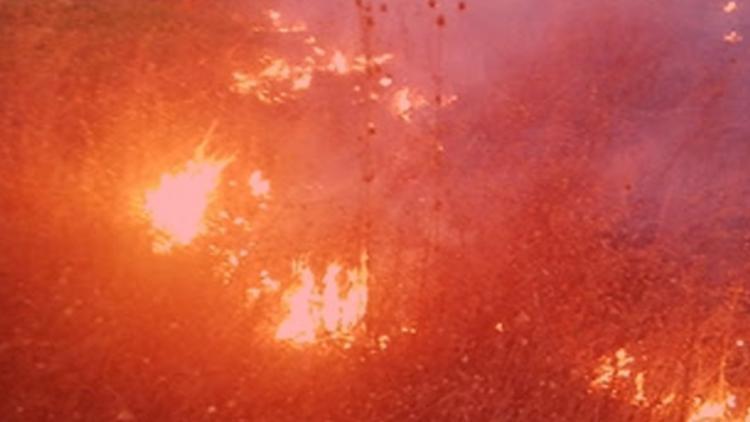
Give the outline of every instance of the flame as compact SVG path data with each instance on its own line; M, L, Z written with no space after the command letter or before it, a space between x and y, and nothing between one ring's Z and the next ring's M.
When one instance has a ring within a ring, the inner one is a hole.
M599 360L599 364L594 370L594 376L589 386L594 390L607 392L612 397L622 397L623 395L633 393L630 402L635 405L640 406L648 406L649 401L645 391L646 371L635 372L633 368L636 359L626 351L625 348L620 348L612 355L608 355L602 356ZM632 381L632 387L629 385Z
M303 69L299 71L297 75L292 82L292 90L295 91L305 90L310 88L313 76L312 69Z
M318 317L315 307L315 284L314 275L310 269L300 262L293 263L293 274L299 278L301 284L295 291L288 295L287 301L287 305L289 309L289 314L279 327L276 334L276 338L282 340L292 340L299 343L306 343L314 341L316 336L316 328Z
M726 13L731 13L736 11L737 9L737 3L734 1L729 1L724 5L723 10Z
M251 77L248 73L240 71L235 71L232 75L234 82L231 88L232 91L241 94L247 94L253 91L259 84L257 80Z
M307 36L303 43L312 53L293 60L282 57L263 56L260 61L261 69L254 72L236 70L231 74L232 80L229 86L230 91L242 95L253 95L260 101L267 104L280 104L298 98L300 93L310 89L317 74L331 74L341 77L355 73L366 74L374 69L379 69L394 58L393 54L386 53L373 56L365 55L348 56L342 50L329 46L320 46L315 36ZM297 32L305 30L303 23L293 27L283 27L280 22L281 14L277 11L271 10L267 12L273 26L280 32ZM381 80L381 86L385 87L390 84L390 77Z
M411 122L411 116L414 111L427 105L427 101L420 95L414 92L407 87L403 87L395 92L393 95L392 104L393 112L402 119L407 122Z
M359 55L353 58L354 63L353 68L357 71L363 73L367 72L368 69L377 68L387 63L393 59L394 55L389 53L386 53L375 56Z
M286 60L278 58L273 60L259 73L259 77L272 80L288 80L292 73L292 68Z
M149 217L155 230L161 235L159 240L154 243L154 251L161 253L170 251L174 246L188 244L205 229L204 215L213 193L218 183L220 175L224 168L231 160L219 160L203 159L202 154L203 144L196 153L196 158L188 162L183 170L177 173L169 173L162 175L159 185L145 194L145 210Z
M337 50L334 53L331 58L331 62L328 66L328 70L335 73L341 75L345 74L349 72L349 66L348 61L346 57L342 52Z
M645 388L644 390L645 380L645 372L639 372L636 376L634 381L636 389L636 392L632 400L633 404L641 404L647 402L647 398L645 394Z
M607 356L600 358L600 364L595 371L596 375L595 379L591 382L591 386L595 388L602 389L609 388L616 378L629 378L631 374L630 365L634 362L634 358L628 354L624 348L619 348L614 355L615 357L614 362L611 357Z
M335 338L351 339L354 331L366 312L367 298L367 254L363 253L361 257L360 268L346 270L346 289L341 289L340 276L344 269L337 263L330 263L318 284L313 272L305 263L297 261L293 265L293 276L299 280L300 285L287 294L285 300L289 313L277 329L276 338L302 344L314 342L320 334Z
M710 394L711 399L703 401L697 398L695 404L696 408L686 421L691 422L726 421L738 421L743 420L746 422L750 422L750 408L746 409L744 418L738 417L737 406L737 396L731 392L725 391L724 393Z
M742 35L740 35L737 31L733 30L723 36L724 41L730 44L736 44L742 41L743 39Z
M688 419L688 422L705 422L715 420L724 420L724 417L727 412L727 402L707 401L700 406Z
M254 170L251 174L248 182L252 195L257 198L265 198L269 196L271 188L270 185L270 181L264 178L262 172L259 170Z
M273 26L277 32L282 33L287 33L304 32L307 30L307 26L303 22L299 22L288 25L285 25L282 21L282 17L280 12L276 10L268 10L267 15Z

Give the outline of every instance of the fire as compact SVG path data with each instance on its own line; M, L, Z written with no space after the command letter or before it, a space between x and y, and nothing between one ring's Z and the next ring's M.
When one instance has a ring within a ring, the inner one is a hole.
M330 71L341 75L345 74L349 72L349 68L348 61L345 55L340 51L335 51L331 59L328 69Z
M737 31L733 30L723 36L724 41L730 44L736 44L742 41L744 39L743 38Z
M259 170L254 170L251 174L248 182L252 195L257 198L264 198L270 196L270 181L264 178L262 172Z
M298 98L305 91L309 90L318 74L326 74L342 77L352 74L367 74L375 69L379 70L394 58L393 54L385 53L372 56L363 54L355 55L348 55L333 46L320 46L315 36L309 35L302 42L310 54L295 59L282 57L263 56L260 60L260 69L256 71L238 70L231 73L232 80L229 86L230 91L242 95L252 95L265 104L281 104ZM279 32L300 32L306 29L304 22L290 27L281 25L281 13L270 9L268 16L274 28ZM391 84L392 80L388 77L380 80L381 85L384 89ZM371 93L371 97L378 98L377 94Z
M722 402L714 401L708 401L704 403L689 417L688 422L701 422L717 420L724 420L728 411L727 407L732 407L731 404L733 400L731 396Z
M634 381L636 389L636 393L631 401L635 404L639 404L644 403L648 400L647 399L644 388L645 380L645 372L639 372L636 376Z
M604 389L609 388L616 378L630 378L632 371L630 366L635 360L624 348L620 348L614 353L615 360L608 356L600 358L600 364L595 371L596 375L595 379L591 382L591 386L598 389Z
M161 237L154 245L154 251L159 252L167 252L177 245L186 245L205 229L204 215L213 193L218 183L221 172L231 160L219 160L203 159L202 154L203 144L196 154L196 158L188 162L183 170L177 173L168 173L163 175L158 186L145 194L145 209L154 227Z
M744 417L740 416L743 412L738 407L738 399L736 395L729 391L722 389L718 389L724 393L713 394L709 395L710 399L703 401L697 398L695 404L695 409L688 419L688 422L728 421L741 421L750 422L750 408L747 408L744 413Z
M367 297L368 293L367 288L368 273L367 268L367 255L363 252L359 268L350 269L345 272L345 277L341 277L344 269L336 262L328 265L325 273L318 283L313 272L306 264L299 262L293 263L293 276L299 280L300 285L287 294L285 300L289 313L277 329L276 338L302 344L314 342L320 334L334 338L352 339L354 330L366 313ZM345 278L346 283L341 283L340 278Z
M282 16L280 12L276 10L267 10L267 15L273 26L277 32L282 33L289 33L304 32L307 30L307 26L303 23L300 22L292 24L284 24L282 21Z
M427 101L420 95L405 87L398 90L393 94L392 105L393 112L402 119L407 122L411 121L412 112L427 105Z
M612 355L608 355L602 356L599 360L599 364L594 370L594 377L590 383L591 391L605 392L614 398L626 399L630 395L630 403L637 406L649 406L649 400L646 393L646 371L636 371L636 359L624 348L620 348Z
M298 70L296 75L292 83L292 90L295 91L305 90L310 88L312 82L313 74L311 69L305 69L301 68L301 70Z

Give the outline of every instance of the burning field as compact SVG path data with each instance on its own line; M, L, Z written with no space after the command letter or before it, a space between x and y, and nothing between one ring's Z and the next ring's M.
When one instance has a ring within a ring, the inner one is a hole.
M397 1L197 0L163 1L0 0L0 321L0 421L750 421L750 291L750 123L750 56L744 36L750 32L750 4L739 1Z

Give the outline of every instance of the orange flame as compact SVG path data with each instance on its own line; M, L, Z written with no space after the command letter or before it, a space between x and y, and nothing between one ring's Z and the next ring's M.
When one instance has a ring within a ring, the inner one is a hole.
M260 170L256 170L251 173L248 183L250 187L252 195L256 197L261 198L268 197L270 194L270 182L264 178L262 173Z
M418 109L425 107L428 103L423 97L407 87L403 87L393 94L392 105L393 112L402 119L407 122L410 122L412 118L412 114Z
M364 252L361 257L360 268L347 270L346 275L346 291L342 292L339 277L343 269L337 262L329 264L322 279L317 284L313 272L305 263L295 262L293 266L293 275L301 281L298 287L286 295L285 300L289 314L277 328L276 339L290 341L301 344L314 342L320 334L336 338L351 339L354 330L366 312L367 298L367 256Z
M727 407L731 402L731 398L729 398L723 402L715 401L708 401L704 403L693 412L690 416L687 422L702 422L716 420L724 420L728 411Z
M688 422L728 421L741 421L750 422L750 408L746 408L744 418L738 416L741 412L738 408L737 396L731 392L723 388L717 388L717 392L708 395L709 399L703 400L696 398L695 400L693 413L688 417Z
M349 72L349 66L348 61L346 57L342 52L337 50L334 53L329 64L328 69L329 70L336 73L341 75L345 74Z
M169 173L162 175L159 185L145 194L145 209L155 230L160 234L160 238L153 245L155 252L163 253L168 252L175 246L188 244L205 229L204 215L213 192L218 184L220 174L231 159L221 160L204 159L202 151L205 145L201 145L196 153L196 158L188 162L183 170L177 173Z
M743 39L742 35L740 35L737 31L733 30L723 36L724 41L730 44L736 44L742 41Z

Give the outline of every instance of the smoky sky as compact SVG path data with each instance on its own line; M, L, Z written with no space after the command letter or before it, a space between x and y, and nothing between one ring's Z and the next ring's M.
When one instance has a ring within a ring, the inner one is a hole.
M489 189L514 204L534 185L538 175L548 173L557 165L560 177L576 177L585 182L602 208L622 211L621 224L653 235L661 230L688 230L723 214L729 220L748 205L748 174L744 167L750 152L743 114L748 105L747 53L743 42L730 44L723 37L734 30L741 34L747 29L747 11L741 7L732 13L724 13L721 2L637 1L493 1L381 2L365 2L363 7L347 1L281 2L278 8L292 16L300 16L325 37L357 50L367 41L375 51L390 51L398 58L388 68L397 81L420 87L426 94L456 94L458 102L413 124L426 133L437 130L440 141L446 145L444 182L455 198L475 196ZM473 207L465 212L477 219L488 207ZM422 190L435 180L425 176L414 190ZM405 138L378 141L384 145L411 141Z

